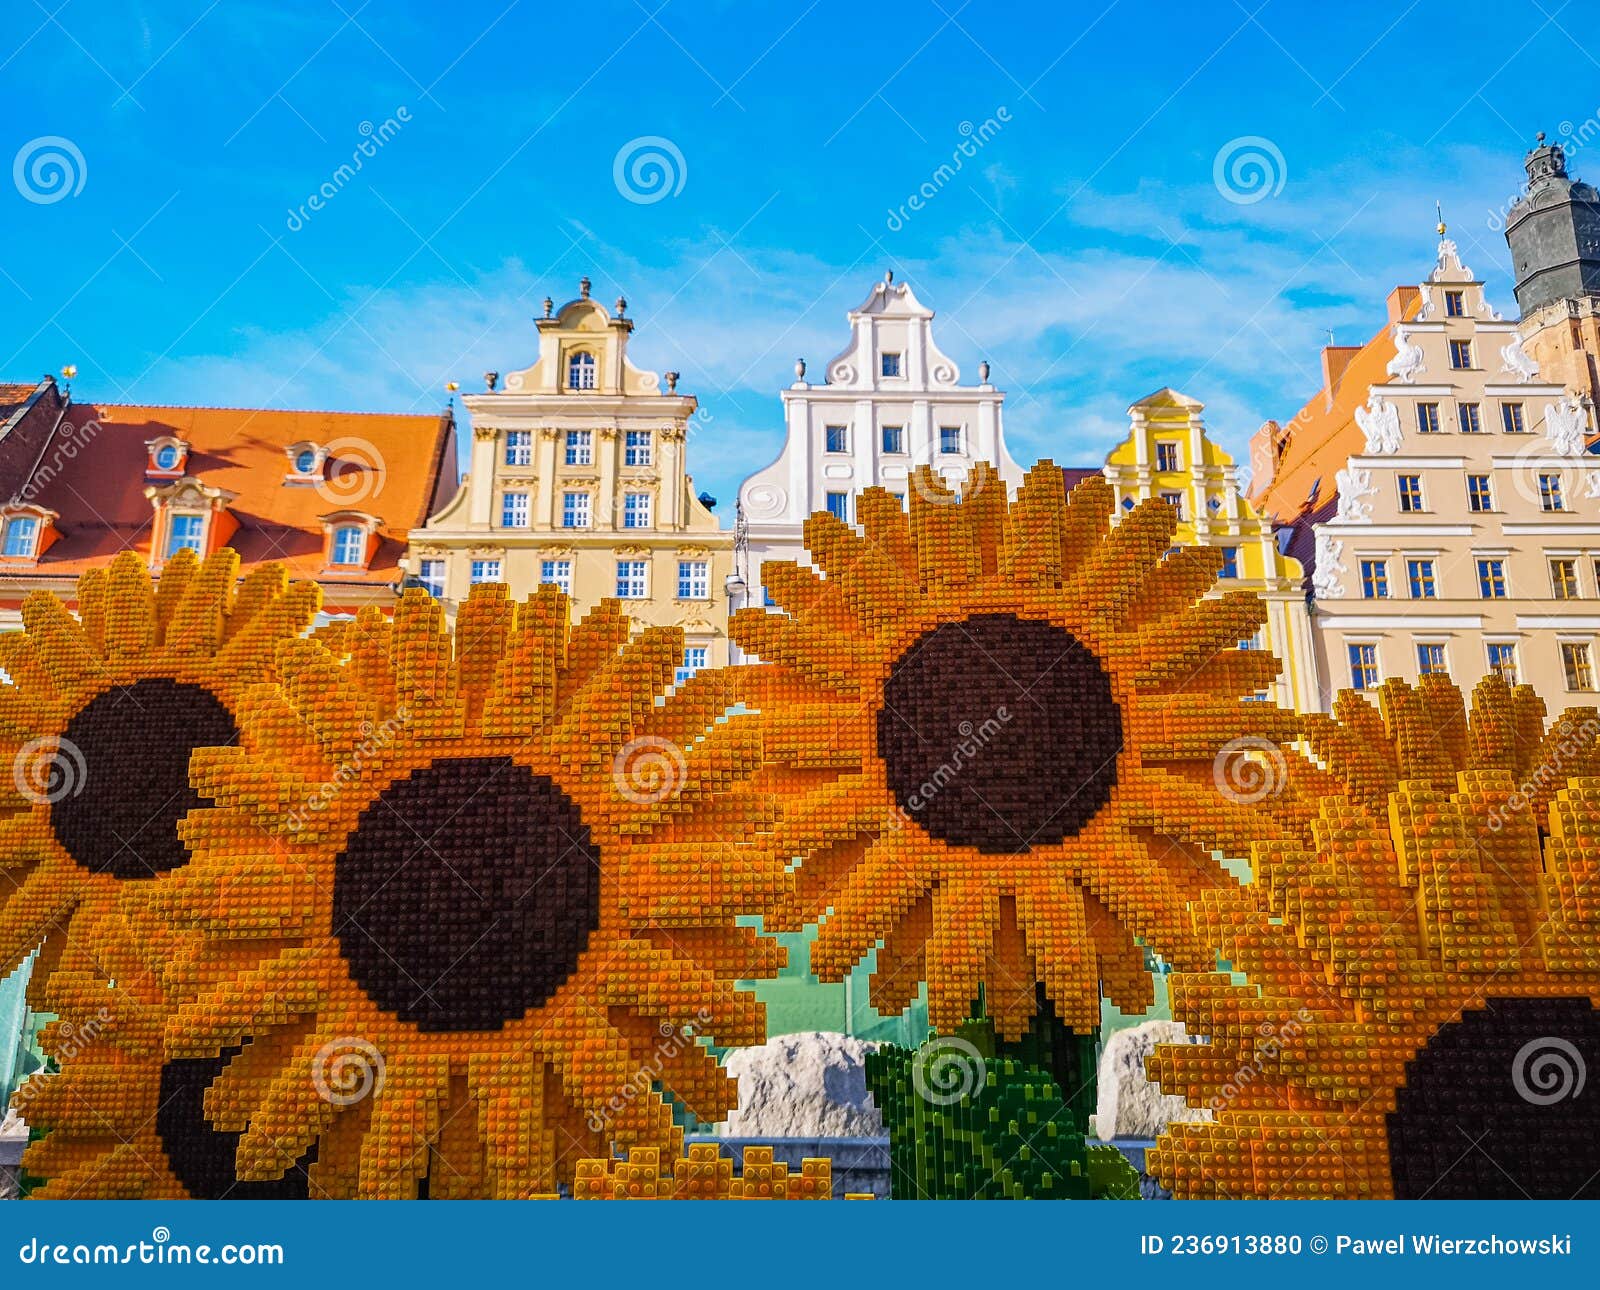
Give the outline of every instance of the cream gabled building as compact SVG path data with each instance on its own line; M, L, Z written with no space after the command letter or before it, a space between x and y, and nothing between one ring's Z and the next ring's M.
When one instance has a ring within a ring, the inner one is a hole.
M1298 522L1313 535L1314 624L1325 700L1340 688L1371 689L1385 679L1445 671L1466 690L1491 670L1534 687L1552 712L1597 689L1597 637L1600 631L1600 473L1586 449L1587 413L1561 382L1545 379L1523 347L1515 323L1500 317L1485 297L1483 283L1462 264L1454 241L1440 241L1436 267L1425 282L1391 296L1391 325L1359 351L1336 357L1338 378L1296 418L1267 494L1301 506Z
M1128 410L1131 422L1130 436L1109 454L1103 473L1116 492L1118 515L1147 499L1162 499L1177 512L1176 544L1215 547L1223 552L1222 572L1209 594L1219 596L1231 591L1255 592L1266 603L1267 621L1247 647L1269 649L1282 665L1274 684L1259 697L1299 711L1318 711L1319 694L1301 564L1280 552L1273 524L1246 499L1240 489L1236 464L1206 433L1201 402L1167 387L1134 403Z
M532 594L541 583L556 583L572 597L574 615L585 614L605 598L619 598L636 624L681 626L685 634L684 672L727 663L727 582L734 536L695 495L685 460L688 422L698 404L693 396L677 393L677 373L661 378L630 364L627 350L634 325L621 298L611 312L590 297L590 282L584 278L579 297L556 309L548 298L537 322L539 354L532 366L505 376L487 373L488 392L463 397L474 433L467 475L456 495L413 536L408 564L409 575L454 610L474 582L505 582L516 599Z
M747 605L765 603L760 571L764 560L805 560L802 526L811 514L825 510L853 523L856 494L876 485L904 498L914 467L927 464L956 488L977 460L992 463L1010 491L1020 484L1022 473L1005 448L1002 418L1003 393L990 384L988 362L980 363L978 385L962 385L958 366L936 346L932 333L933 310L921 303L908 283L895 281L892 272L875 284L862 304L848 314L850 343L824 367L821 382L807 381L805 361L796 363L796 381L781 393L787 437L779 459L746 478L739 491L740 527L747 549L741 550L738 572Z

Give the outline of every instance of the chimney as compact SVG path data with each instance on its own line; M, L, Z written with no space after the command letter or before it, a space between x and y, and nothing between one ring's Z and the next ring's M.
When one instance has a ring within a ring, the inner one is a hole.
M1356 354L1360 352L1360 346L1343 346L1329 345L1322 348L1322 372L1324 379L1324 388L1331 393L1335 390L1347 367Z
M1401 321L1413 314L1414 308L1420 299L1420 289L1415 286L1402 285L1394 288L1386 300L1389 324Z

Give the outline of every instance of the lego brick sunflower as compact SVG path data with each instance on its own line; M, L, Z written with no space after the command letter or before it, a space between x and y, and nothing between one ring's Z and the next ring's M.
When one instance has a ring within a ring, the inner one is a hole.
M1215 1122L1173 1124L1147 1155L1147 1169L1178 1197L1600 1197L1600 1099L1589 1077L1600 1054L1600 779L1576 778L1554 790L1542 830L1517 774L1495 768L1459 771L1452 786L1402 779L1380 816L1347 796L1325 801L1310 845L1266 842L1256 852L1258 878L1246 889L1205 893L1193 908L1199 936L1215 944L1232 971L1171 978L1173 1014L1205 1042L1157 1048L1148 1069L1164 1090L1214 1112Z
M312 1194L372 1197L517 1197L553 1191L577 1162L621 1144L672 1148L678 1139L656 1081L705 1119L724 1117L737 1091L693 1031L731 1045L762 1040L762 1006L733 980L772 974L783 954L734 921L770 899L784 876L747 843L771 818L749 783L760 753L753 720L731 717L727 673L705 672L667 694L682 647L676 629L632 631L614 602L570 627L567 599L551 586L521 605L486 584L460 608L453 640L436 601L407 592L391 621L367 610L341 639L342 659L313 639L280 650L281 683L253 690L242 714L240 746L197 753L194 783L216 805L192 813L184 828L195 858L161 893L155 909L174 926L199 933L194 951L165 965L176 1009L164 1028L167 1060L226 1062L203 1099L212 1127L238 1136L237 1177L272 1181L308 1155Z
M1208 968L1214 960L1183 912L1193 895L1228 878L1212 853L1246 854L1255 837L1276 835L1296 809L1294 796L1219 791L1218 764L1242 743L1275 760L1294 736L1293 715L1248 698L1268 684L1280 665L1268 652L1237 648L1265 619L1259 598L1243 592L1208 598L1223 558L1217 550L1172 547L1172 508L1152 500L1113 519L1113 491L1096 477L1065 493L1062 471L1046 461L1030 472L1012 503L991 466L975 466L959 499L924 467L915 475L909 511L882 489L867 489L857 502L861 532L824 513L805 524L812 569L769 561L762 579L782 614L747 609L734 617L733 637L765 663L741 678L745 700L764 714L771 764L764 777L782 804L773 847L794 875L793 894L768 913L767 927L785 931L820 922L811 965L822 979L838 979L883 940L871 994L880 1011L900 1012L926 980L931 1024L948 1032L968 1016L978 995L1002 1036L1018 1039L1033 1016L1040 982L1063 1023L1082 1033L1098 1025L1102 986L1118 1007L1137 1012L1151 1003L1152 986L1136 936L1176 966Z
M183 1196L161 1140L182 1102L173 1095L184 1072L162 1070L159 1041L166 1000L148 961L176 951L175 937L157 928L142 955L132 954L122 911L144 905L189 858L177 824L198 801L187 771L194 748L233 743L245 690L270 674L277 644L307 629L321 595L313 583L290 584L281 566L266 566L238 582L238 557L228 549L201 560L185 549L175 554L156 581L132 551L78 581L76 618L54 596L36 592L23 603L24 630L0 638L0 656L12 684L0 692L0 724L13 769L0 837L0 972L9 971L35 946L41 950L28 988L31 1006L60 1016L40 1036L62 1073L28 1081L13 1101L30 1125L50 1135L28 1149L23 1168L51 1182L34 1194L49 1196Z

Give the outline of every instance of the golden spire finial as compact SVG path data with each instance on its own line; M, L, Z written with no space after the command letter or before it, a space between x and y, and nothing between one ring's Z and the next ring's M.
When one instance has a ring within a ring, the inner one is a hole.
M1442 215L1442 206L1436 199L1437 231L1438 235L1443 238L1447 230L1447 226Z

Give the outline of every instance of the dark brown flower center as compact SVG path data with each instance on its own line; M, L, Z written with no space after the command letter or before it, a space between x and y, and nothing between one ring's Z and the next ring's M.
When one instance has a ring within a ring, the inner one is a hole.
M897 660L885 685L884 705L877 722L877 743L891 789L910 820L938 839L987 853L1021 853L1079 834L1105 805L1117 781L1117 759L1122 747L1122 721L1107 675L1094 653L1063 628L1006 614L984 614L940 625L924 634Z
M548 1000L570 975L599 921L599 856L577 807L556 784L506 757L440 759L396 782L366 807L336 864L332 924L353 978L377 1006L426 1032L494 1031Z
M177 834L177 822L203 802L189 784L189 761L195 748L230 745L239 737L232 716L212 693L201 686L154 677L103 692L83 707L65 726L54 761L35 788L48 794L54 832L62 847L86 870L123 879L147 879L185 864L190 856Z

